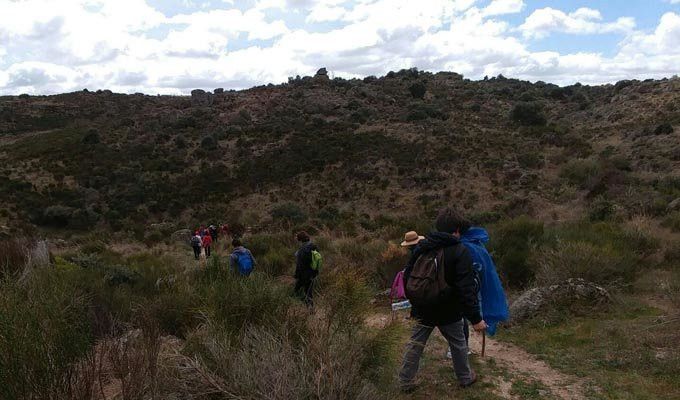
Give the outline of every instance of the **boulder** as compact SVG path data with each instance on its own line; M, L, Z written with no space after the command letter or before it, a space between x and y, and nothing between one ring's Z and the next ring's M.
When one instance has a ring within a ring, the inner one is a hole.
M604 288L582 279L571 278L561 283L543 287L534 288L526 291L510 305L510 309L511 323L517 323L532 318L541 312L545 308L555 304L566 305L579 301L585 301L589 304L596 305L610 300L609 292Z
M313 78L315 82L324 82L329 81L330 77L329 79L328 73L326 68L320 68L317 72Z
M222 94L224 93L224 89L222 88L218 88L214 89L214 94L217 95Z
M213 94L207 92L201 89L196 89L191 92L191 103L193 107L207 107L213 104Z
M680 198L677 198L675 199L669 203L667 207L669 211L680 211Z

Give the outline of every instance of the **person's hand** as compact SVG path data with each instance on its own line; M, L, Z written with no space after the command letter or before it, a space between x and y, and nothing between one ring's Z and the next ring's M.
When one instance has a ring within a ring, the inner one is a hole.
M473 328L476 332L480 332L484 331L488 327L484 320L483 320L472 326Z

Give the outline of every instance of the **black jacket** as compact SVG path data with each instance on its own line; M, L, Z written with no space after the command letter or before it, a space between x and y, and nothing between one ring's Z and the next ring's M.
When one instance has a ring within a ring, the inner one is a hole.
M412 305L411 316L423 324L429 326L442 326L458 321L464 317L468 319L474 325L482 320L478 298L479 284L477 275L473 268L472 258L466 247L455 237L449 234L440 232L434 232L421 241L417 249L410 259L404 274L404 284L406 285L412 269L418 257L422 254L444 248L443 259L445 279L449 286L443 300L434 306L420 307Z
M299 250L295 253L296 259L296 268L294 277L299 280L310 280L314 278L318 275L318 271L311 269L312 257L312 250L318 250L316 245L310 241L302 245Z

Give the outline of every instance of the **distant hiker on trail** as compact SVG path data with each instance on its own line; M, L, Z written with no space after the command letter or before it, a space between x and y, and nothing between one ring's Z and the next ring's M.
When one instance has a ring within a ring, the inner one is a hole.
M405 299L404 285L403 278L404 274L404 270L400 270L395 277L390 292L390 300L391 304L395 300ZM414 231L409 231L404 235L404 239L399 246L408 248L409 253L409 257L412 257L418 246L418 243L425 238L419 235ZM406 308L407 304L404 305Z
M211 253L212 237L209 235L204 235L202 241L202 245L205 250L205 253L206 257L210 257Z
M301 247L295 252L296 263L295 276L296 282L294 290L295 294L301 298L308 307L313 306L313 301L314 279L318 276L321 265L321 256L316 245L312 242L308 232L300 231L296 236L297 241L301 243Z
M435 223L436 231L430 234L420 242L405 271L404 278L406 296L412 304L411 315L418 323L413 330L411 339L407 345L401 370L399 374L400 386L403 391L410 392L417 387L415 379L424 347L435 326L447 340L452 353L454 371L461 386L468 387L476 382L477 376L469 365L467 344L465 339L463 318L468 318L476 331L483 331L488 327L482 317L478 299L479 281L473 267L473 260L469 250L460 240L461 234L469 228L470 223L451 207L440 210Z
M220 228L221 234L226 237L227 236L231 236L230 230L228 224L223 224Z
M196 231L190 240L190 243L193 249L195 258L197 260L199 260L201 252L202 243L202 239L199 234L199 231Z
M211 237L213 242L217 242L218 240L218 232L217 228L213 225L210 225L209 230L209 234Z
M232 239L233 252L230 256L230 268L238 272L242 276L249 276L256 265L256 262L250 250L244 247L240 239Z

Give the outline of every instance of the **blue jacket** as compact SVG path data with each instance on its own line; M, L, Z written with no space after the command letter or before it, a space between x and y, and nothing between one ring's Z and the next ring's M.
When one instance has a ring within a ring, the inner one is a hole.
M471 227L461 236L460 240L468 249L473 259L474 267L479 273L481 284L481 301L482 315L488 326L487 332L491 336L495 334L498 322L506 321L509 317L509 312L505 293L496 270L493 260L484 245L489 241L489 236L485 229L478 227Z

